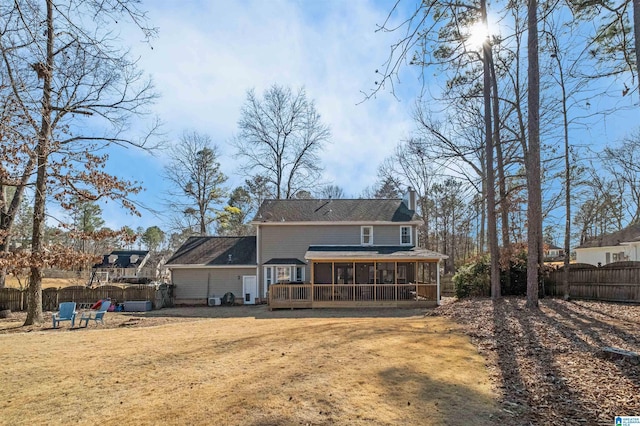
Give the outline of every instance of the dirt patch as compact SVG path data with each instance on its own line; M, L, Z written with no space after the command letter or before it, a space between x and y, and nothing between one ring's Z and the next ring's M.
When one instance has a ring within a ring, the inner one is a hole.
M601 349L610 346L640 353L640 306L586 301L568 302L556 299L544 299L540 301L540 310L532 312L525 308L525 300L520 298L506 298L495 303L486 299L467 300L443 305L431 313L450 318L462 324L481 354L487 358L496 392L500 395L503 411L513 419L514 424L613 424L615 416L640 416L640 367L634 359L608 358Z

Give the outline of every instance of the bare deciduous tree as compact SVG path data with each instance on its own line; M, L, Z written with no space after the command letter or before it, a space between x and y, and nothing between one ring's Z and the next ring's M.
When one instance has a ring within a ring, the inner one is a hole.
M304 88L300 89L294 93L290 88L274 85L264 92L263 99L257 97L254 90L248 90L247 99L241 111L241 117L238 123L239 133L234 142L237 149L237 155L246 161L242 169L251 175L260 174L265 176L274 187L274 194L277 199L294 197L301 190L311 190L318 180L322 169L319 160L318 155L324 144L329 141L330 131L322 122L313 102L308 100Z
M208 235L210 228L216 217L216 206L220 204L227 191L222 186L227 179L220 169L218 147L214 145L209 136L195 132L188 133L184 132L178 143L170 151L171 162L166 166L164 172L166 179L172 183L173 187L169 191L169 204L174 214L173 219L178 229L190 228L202 235Z
M317 196L319 198L324 198L341 199L345 197L344 189L339 186L330 184L324 186L318 191Z
M74 194L86 200L95 200L104 197L119 201L125 207L136 213L135 206L127 196L140 190L136 182L129 182L108 174L102 168L109 157L102 150L111 144L149 148L149 138L156 129L155 124L138 139L129 131L132 116L146 113L146 108L156 97L150 81L146 80L126 52L117 48L118 38L115 29L118 19L133 22L150 38L156 31L146 25L146 17L134 0L45 1L43 5L34 2L17 0L0 6L0 47L3 81L7 83L15 104L15 115L22 117L29 132L22 133L26 141L33 141L22 171L31 179L30 160L35 171L32 247L28 263L30 279L26 325L42 322L42 272L44 266L64 260L64 248L45 248L45 211L48 197L58 201L66 208L65 199Z

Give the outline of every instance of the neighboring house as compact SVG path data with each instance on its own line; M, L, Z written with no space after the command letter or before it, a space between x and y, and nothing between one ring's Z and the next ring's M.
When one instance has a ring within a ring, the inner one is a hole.
M575 249L576 255L576 262L597 265L604 265L615 262L622 261L640 261L640 224L633 224L617 232L602 235L588 240Z
M210 298L222 298L226 293L230 292L245 304L254 304L259 296L256 283L256 236L246 237L190 237L164 265L171 271L172 282L175 286L174 297L176 304L206 304Z
M167 263L172 272L177 304L183 298L203 303L214 294L218 296L227 291L235 293L242 288L242 299L247 303L268 298L282 300L287 295L289 305L279 307L368 306L388 302L387 306L409 305L412 301L428 301L434 305L439 299L439 264L446 256L416 246L418 227L422 222L415 212L415 192L411 191L406 199L303 199L265 200L251 223L256 227L256 237L233 238L227 237L203 237L188 240ZM247 249L242 262L236 262L233 256L227 264L226 250L237 248L236 243ZM254 238L255 249L251 252L247 238ZM195 250L199 253L191 258L184 257ZM204 247L204 241L208 241L211 247ZM181 293L180 287L189 288Z
M547 261L552 261L562 259L564 258L564 249L561 248L557 246L550 244L544 244L544 259Z
M117 250L103 256L103 262L94 265L90 285L102 285L108 283L120 282L127 283L146 283L154 280L156 275L151 271L155 268L146 268L147 262L149 258L149 251L139 250Z
M170 283L170 272L165 265L168 255L167 253L157 252L159 253L152 253L148 259L143 269L143 273L153 278L156 283Z

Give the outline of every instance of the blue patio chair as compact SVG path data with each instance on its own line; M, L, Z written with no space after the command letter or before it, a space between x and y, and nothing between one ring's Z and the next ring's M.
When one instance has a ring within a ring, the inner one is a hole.
M80 326L83 327L87 327L89 320L94 320L96 324L99 322L104 325L103 317L112 303L109 301L103 301L98 311L94 312L83 312L80 319ZM82 324L84 320L84 326Z
M77 313L75 310L76 308L76 302L63 302L59 304L59 312L53 314L52 317L53 324L53 328L57 328L57 327L61 321L71 321L71 326L74 326Z

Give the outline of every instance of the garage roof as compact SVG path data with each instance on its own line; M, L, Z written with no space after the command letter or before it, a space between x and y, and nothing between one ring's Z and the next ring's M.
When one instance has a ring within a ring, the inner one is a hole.
M256 265L256 236L238 237L202 237L198 236L189 238L166 263L167 266L176 265Z

